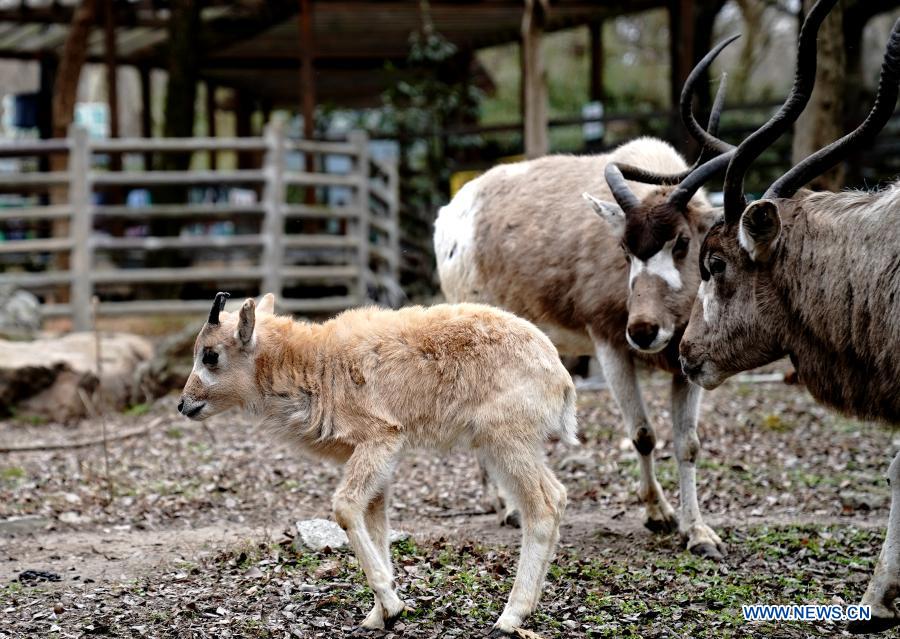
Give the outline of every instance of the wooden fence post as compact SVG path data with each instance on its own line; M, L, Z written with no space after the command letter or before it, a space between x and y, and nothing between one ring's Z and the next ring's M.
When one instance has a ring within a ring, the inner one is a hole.
M357 200L359 211L356 227L359 242L357 263L359 276L357 294L359 299L358 304L362 305L368 303L368 283L372 279L369 260L370 226L369 164L368 137L364 131L351 131L347 140L356 147L356 168L358 175Z
M284 265L284 205L286 193L284 179L285 167L285 138L284 123L281 118L276 118L267 124L264 135L266 149L264 159L263 173L265 181L263 199L265 213L262 228L263 244L262 263L263 271L260 294L273 293L277 299L281 299L283 283L282 272Z
M80 331L90 330L92 321L91 302L93 287L91 279L93 256L93 249L91 242L93 219L91 199L90 166L91 156L87 129L74 125L68 130L69 152L69 197L71 209L71 234L72 244L70 266L70 303L74 329Z

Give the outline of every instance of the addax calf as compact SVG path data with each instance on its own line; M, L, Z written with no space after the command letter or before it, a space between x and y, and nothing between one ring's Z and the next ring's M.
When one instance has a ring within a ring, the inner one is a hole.
M813 155L775 182L762 199L744 208L743 176L751 161L777 137L768 126L758 138L749 138L738 148L726 175L726 218L712 229L704 242L700 258L703 283L681 346L682 366L693 382L712 389L731 375L789 355L802 381L816 399L853 415L900 424L900 204L900 181L879 192L802 193L794 198L797 189L847 156L854 146L870 142L890 118L897 101L900 78L900 20L894 27L883 66L876 103L865 122L854 132ZM888 468L892 499L886 539L862 603L871 606L872 620L852 623L851 631L872 632L900 625L900 614L895 604L900 588L900 453Z
M549 339L529 323L503 311L480 305L446 305L390 311L366 309L348 311L323 324L309 324L274 315L274 297L266 294L258 306L249 298L236 314L221 311L227 294L219 294L194 346L194 364L178 410L191 419L202 420L235 406L245 409L313 455L344 464L344 475L333 501L334 518L344 528L375 597L375 606L362 624L366 629L390 626L405 608L394 587L388 543L387 504L392 471L403 452L414 447L446 450L457 445L474 450L494 479L513 497L523 516L521 559L510 597L493 631L511 634L535 608L558 538L559 524L566 505L566 491L545 463L543 444L551 435L576 444L575 395L573 384Z

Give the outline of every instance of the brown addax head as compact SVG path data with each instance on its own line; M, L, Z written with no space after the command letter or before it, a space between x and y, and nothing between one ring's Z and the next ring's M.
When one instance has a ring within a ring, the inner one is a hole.
M687 79L681 98L681 113L688 130L702 145L703 151L694 166L678 174L662 175L633 166L611 162L606 166L605 177L615 202L603 201L585 192L584 197L601 217L606 220L619 238L630 267L629 280L628 318L626 338L631 347L642 353L657 353L666 348L686 326L700 279L697 267L700 242L718 215L705 199L693 197L706 182L726 168L733 147L715 137L725 95L724 75L716 96L706 131L695 121L691 108L693 87L718 54L739 36L733 36L713 48L698 64ZM642 200L637 198L625 180L662 185ZM714 155L713 159L703 160L708 151Z
M789 328L798 321L786 306L780 291L785 290L790 278L800 276L780 267L791 248L792 219L806 205L806 196L793 197L802 186L841 161L856 147L871 143L889 119L897 102L900 79L900 21L895 23L885 56L875 103L866 120L854 131L812 155L779 178L760 199L746 206L743 189L743 177L751 162L789 127L806 105L814 84L816 61L816 31L836 0L820 0L808 14L801 31L794 88L782 108L773 118L738 147L726 174L724 219L712 228L703 243L700 254L701 287L689 323L680 345L682 368L692 381L707 388L714 388L733 374L769 363L788 353Z
M195 342L193 368L182 393L178 407L179 412L191 419L202 420L236 406L247 408L259 401L260 393L256 383L256 362L258 346L257 333L257 315L274 313L274 295L265 294L258 304L252 299L247 299L236 314L224 311L225 302L230 294L220 292L216 296L207 322L201 330Z

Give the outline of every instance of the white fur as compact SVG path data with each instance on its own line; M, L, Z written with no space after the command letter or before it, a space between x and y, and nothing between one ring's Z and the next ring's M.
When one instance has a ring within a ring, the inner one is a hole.
M741 247L749 254L752 259L755 255L755 246L753 241L746 233L743 224L740 224L738 231L738 240Z
M701 282L699 289L698 296L701 301L703 312L703 319L706 324L711 324L719 313L718 302L715 295L715 285L712 279Z
M469 300L474 290L478 289L475 270L475 260L473 255L477 217L480 208L479 193L480 177L465 184L449 203L441 208L435 223L434 243L436 260L443 291L450 302Z
M673 255L674 239L664 245L662 249L645 261L632 257L629 280L629 287L633 288L635 278L645 271L663 279L673 291L679 291L683 286L681 276L675 264Z
M529 171L530 167L529 162L518 162L510 164L501 165L504 169L507 176L511 177L525 175Z

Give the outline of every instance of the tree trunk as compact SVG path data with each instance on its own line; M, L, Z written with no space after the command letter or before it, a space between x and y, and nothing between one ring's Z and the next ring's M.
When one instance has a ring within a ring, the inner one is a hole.
M65 137L74 117L74 112L81 71L86 60L89 36L96 17L97 0L83 0L75 12L67 36L55 79L52 105L53 137Z
M792 153L792 161L795 165L816 151L842 136L844 117L844 92L846 80L846 58L843 27L843 7L839 2L825 20L819 32L818 45L818 61L815 87L808 105L796 123ZM845 167L841 165L813 180L809 186L818 190L839 190L844 184ZM813 0L804 0L804 16L814 4Z

